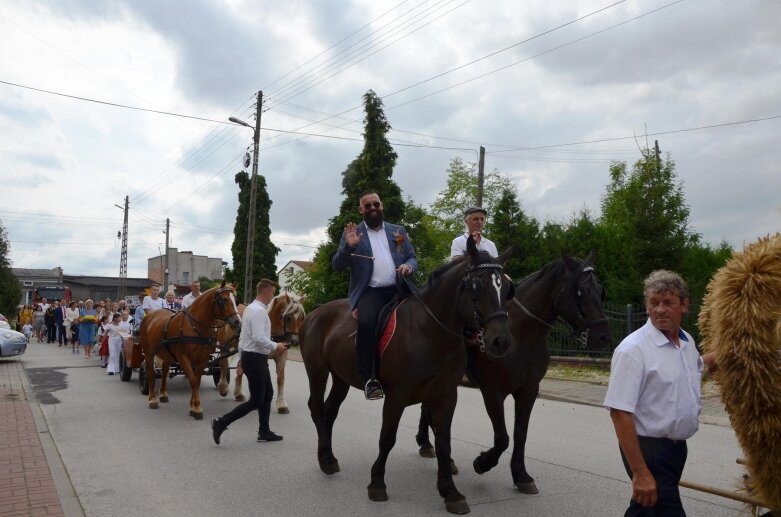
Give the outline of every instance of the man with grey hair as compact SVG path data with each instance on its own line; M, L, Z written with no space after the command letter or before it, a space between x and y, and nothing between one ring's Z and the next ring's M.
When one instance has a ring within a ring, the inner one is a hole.
M610 411L625 468L632 481L632 497L625 516L685 516L678 487L687 455L686 440L697 432L700 409L700 381L704 365L714 366L712 357L700 357L692 336L681 328L681 322L689 307L689 295L686 283L678 274L663 269L651 273L644 281L644 299L649 318L645 325L629 335L619 345L612 356L610 382L604 404Z

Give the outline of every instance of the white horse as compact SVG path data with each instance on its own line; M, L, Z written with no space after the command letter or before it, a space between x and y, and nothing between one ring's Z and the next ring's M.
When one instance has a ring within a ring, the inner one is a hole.
M271 336L274 341L284 341L291 345L297 345L299 328L306 314L301 298L289 293L283 292L276 296L269 305L267 309L271 323ZM276 351L268 356L275 361L277 377L276 404L277 411L282 414L290 413L284 397L285 367L288 353L286 349L280 353ZM231 351L236 350L238 345L237 335L226 325L219 331L218 340L222 354L224 347ZM229 389L229 360L225 359L220 362L221 376L217 387L221 396L227 396ZM234 391L234 397L236 401L244 401L245 397L242 390L243 372L237 367ZM230 362L233 366L238 362L237 353L230 357ZM238 305L238 313L243 315L245 305Z

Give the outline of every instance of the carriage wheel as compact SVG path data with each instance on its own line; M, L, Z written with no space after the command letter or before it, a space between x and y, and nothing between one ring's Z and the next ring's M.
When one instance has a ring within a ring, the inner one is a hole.
M149 388L146 376L145 365L143 361L139 368L139 385L140 391L142 395L148 395L149 391Z
M128 366L125 356L124 350L120 352L119 363L120 361L120 379L125 382L130 381L132 374L132 367Z
M221 374L220 368L217 366L213 366L212 369L212 374L215 386L217 386L218 385L220 380ZM230 383L231 377L230 369L228 369L227 372L227 382Z

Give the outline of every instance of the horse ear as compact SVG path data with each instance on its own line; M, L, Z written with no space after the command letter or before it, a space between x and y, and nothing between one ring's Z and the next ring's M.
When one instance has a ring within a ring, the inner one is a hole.
M562 249L561 255L562 259L568 270L572 270L577 267L577 263L576 260L571 257L563 250Z
M595 261L595 253L593 249L591 249L585 261L589 266L593 266Z
M467 239L466 245L467 255L473 259L477 256L478 251L472 235L468 235L470 236Z
M221 283L221 288L224 288L226 285L226 279L223 278L222 282Z
M503 252L498 258L499 263L503 265L509 259L514 255L514 248L515 247L511 246Z

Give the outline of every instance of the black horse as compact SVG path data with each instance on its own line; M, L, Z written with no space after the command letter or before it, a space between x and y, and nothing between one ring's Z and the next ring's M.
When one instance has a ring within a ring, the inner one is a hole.
M371 500L382 501L388 498L384 480L386 460L395 443L398 426L405 407L422 402L426 404L434 428L438 468L437 487L449 512L463 514L470 510L465 498L456 488L450 472L450 430L457 399L457 387L465 368L466 354L460 339L466 326L482 327L486 354L500 358L510 348L512 340L508 327L506 304L513 297L514 287L502 273L502 257L498 260L478 251L470 237L467 244L468 259L441 267L430 276L427 287L401 304L397 310L398 326L381 359L379 374L385 393L378 457L372 467L368 495ZM318 462L323 473L333 474L341 470L332 450L332 431L339 409L351 386L361 389L362 385L356 366L354 338L356 323L351 316L347 300L336 300L319 307L306 317L299 333L301 352L309 380L310 390L309 407L318 435ZM332 387L325 402L324 398L329 373L332 380Z
M539 391L539 383L546 374L550 359L546 338L556 320L560 318L575 332L586 337L589 349L605 349L611 342L607 319L603 310L604 291L593 269L593 253L585 261L564 255L517 283L514 300L508 305L510 316L510 329L515 341L508 354L500 360L496 360L483 353L476 353L475 359L476 374L483 399L494 430L494 447L480 454L473 462L474 470L481 475L497 465L500 456L510 445L505 421L504 400L511 393L515 401L514 447L511 459L511 471L514 483L521 492L535 494L538 490L532 477L527 473L525 465L525 445L531 412ZM422 408L419 431L416 437L422 456L431 456L431 446L428 436L429 419L425 403Z

